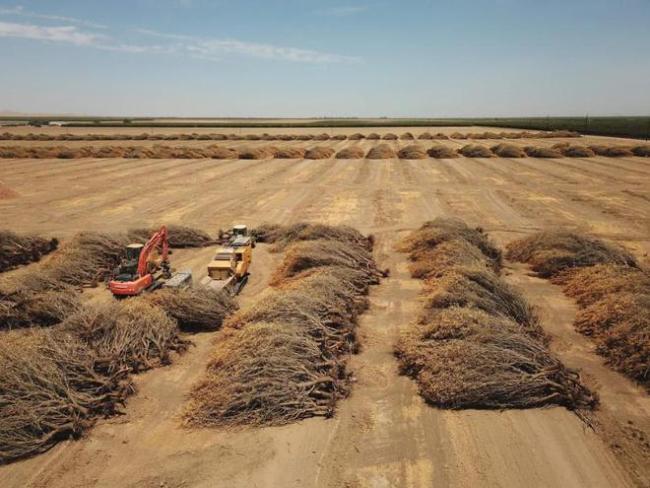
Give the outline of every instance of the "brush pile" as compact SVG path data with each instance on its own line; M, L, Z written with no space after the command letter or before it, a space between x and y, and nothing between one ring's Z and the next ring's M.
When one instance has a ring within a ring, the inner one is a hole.
M585 146L577 145L573 145L566 143L559 143L552 146L552 148L556 150L561 152L563 156L570 157L580 158L587 157L592 157L596 154L589 148Z
M422 146L415 144L411 144L399 150L397 155L401 159L410 159L414 160L427 158L427 154L425 150Z
M492 147L491 150L496 156L504 158L521 158L526 157L526 153L519 147L514 145L505 143L501 143Z
M257 160L270 159L274 157L274 149L269 147L255 147L251 148L242 148L238 150L239 159L248 160Z
M33 262L39 261L41 257L55 250L58 246L58 240L54 238L49 240L38 236L17 234L8 230L0 230L0 273L16 267Z
M379 134L375 133L370 133L366 138L366 139L373 140L377 140L381 139L381 136Z
M336 159L363 159L365 155L365 151L361 147L357 146L351 146L343 149L339 151L336 155Z
M398 136L396 134L392 133L387 133L381 138L384 140L397 140L398 138Z
M458 152L452 148L447 146L437 145L430 148L427 153L431 158L440 159L449 159L458 157Z
M329 147L323 146L316 146L306 151L304 158L307 159L313 160L328 159L335 155L335 150Z
M75 335L90 347L97 357L96 369L109 374L124 370L136 373L169 363L171 351L181 352L185 351L189 343L178 336L178 324L160 308L142 299L132 299L123 301L115 301L104 304L85 306L69 317L60 325L61 329Z
M68 438L78 438L92 423L97 416L114 414L131 390L129 383L123 370L107 376L97 371L95 355L85 344L74 336L60 331L37 329L36 330L3 332L0 342L0 464L46 451L59 441Z
M401 140L413 140L415 139L414 135L410 132L404 132L400 137Z
M348 139L346 138L348 137L344 134L337 134L339 135L332 136L331 139L334 140L339 141Z
M597 352L605 357L607 364L643 385L650 391L650 272L640 267L632 255L624 250L591 237L565 233L560 239L555 233L550 237L544 234L513 242L508 257L530 263L535 270L555 283L563 285L565 294L575 299L580 308L574 323L578 331L594 339ZM560 258L552 257L555 252Z
M305 157L306 149L298 147L281 147L276 150L275 155L275 159L302 159Z
M190 248L205 247L214 244L215 240L202 230L186 226L171 224L167 226L169 246L173 248ZM128 230L128 236L129 240L139 243L145 243L151 238L153 234L159 230L161 226L156 226L149 228L137 228Z
M633 151L630 148L617 146L593 145L589 147L596 155L608 157L629 157L634 155Z
M414 275L425 280L424 293L424 308L417 322L403 330L395 350L402 372L417 380L421 395L431 404L441 408L531 408L549 405L561 405L582 415L597 403L597 398L582 385L578 373L565 367L546 349L547 338L538 323L535 313L520 294L501 280L497 274L500 254L480 229L472 229L455 219L436 219L414 232L401 243L401 250L409 253Z
M198 140L202 141L209 140L215 141L230 140L291 140L295 139L302 140L311 140L316 136L309 134L301 134L297 136L282 134L265 134L261 135L251 134L246 135L210 133L156 134L145 133L139 134L72 134L68 133L60 134L20 134L5 132L0 135L0 140L50 141L104 141L117 140L121 141L134 140L145 140L154 141L165 140L169 141L178 140ZM481 139L500 138L570 138L581 137L578 133L570 131L552 131L550 132L502 132L498 134L487 132L471 135ZM340 141L341 134L332 138ZM315 137L328 137L326 133Z
M525 153L530 157L537 158L562 158L562 153L555 149L547 147L526 146L524 149Z
M341 225L334 226L314 223L300 223L289 225L268 224L268 223L259 226L251 231L257 242L270 244L274 245L272 250L276 252L284 250L290 244L304 241L325 240L346 243L354 247L362 247L368 250L372 250L373 244L373 236L366 237L352 227Z
M387 144L380 144L370 149L366 156L367 159L392 159L398 157L392 147Z
M486 147L481 145L473 144L463 146L459 151L463 156L473 158L490 158L495 155Z
M553 278L570 268L592 266L598 264L616 264L626 266L638 267L635 258L625 250L617 246L606 243L596 238L577 233L565 231L545 231L511 242L507 247L507 256L510 260L527 263L540 276L546 278Z
M171 318L175 319L182 330L194 332L201 331L211 331L218 330L222 326L224 319L237 309L237 304L229 293L205 288L194 288L180 289L164 288L153 293L146 295L144 299L165 311Z
M635 156L642 157L650 157L650 145L640 145L633 148L632 147L632 151Z
M369 286L378 282L381 275L374 264L370 252L366 247L334 240L289 242L284 261L274 276L275 288L268 290L254 306L237 314L225 324L204 378L194 389L184 418L188 425L198 427L225 425L280 425L315 416L332 417L337 401L348 394L350 380L346 368L347 357L358 349L355 331L358 316L366 307ZM339 234L333 231L326 234Z
M419 140L430 140L434 139L434 135L429 132L422 132L418 137Z
M366 137L366 136L360 133L354 133L347 138L350 140L358 140L365 139Z

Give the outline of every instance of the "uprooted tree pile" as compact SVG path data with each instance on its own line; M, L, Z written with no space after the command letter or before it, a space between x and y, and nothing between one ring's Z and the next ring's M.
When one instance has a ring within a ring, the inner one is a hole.
M370 149L366 156L367 159L392 159L398 157L392 147L387 144L380 144Z
M328 159L335 155L335 150L329 147L322 146L319 146L308 149L306 152L304 158L313 160Z
M58 242L57 238L47 239L38 236L18 234L7 230L0 230L0 272L6 271L21 265L40 260L41 257L55 250L58 246Z
M397 154L400 159L405 159L414 160L423 159L427 158L427 153L423 147L419 145L415 144L411 144L400 149Z
M191 227L171 224L167 225L168 239L170 247L177 248L192 248L209 246L215 243L215 240L207 233L199 229ZM146 243L152 236L156 232L160 229L160 226L153 226L155 227L129 229L128 234L128 238L135 242Z
M176 321L166 314L164 310L142 299L132 299L123 301L115 301L105 304L84 306L65 320L59 327L79 337L94 351L97 359L96 368L108 374L123 370L137 373L164 364L169 364L171 351L182 352L187 348L188 342L180 338Z
M552 278L569 268L591 266L597 264L618 264L626 266L638 267L636 260L630 253L616 245L606 243L596 238L571 231L543 231L512 242L507 247L507 258L515 261L528 263L534 271L544 278Z
M284 250L290 244L302 241L325 240L337 241L350 244L351 246L364 248L368 250L372 250L373 244L373 236L366 237L354 228L343 225L327 225L315 223L307 223L303 222L289 225L282 225L266 223L254 228L251 232L257 242L272 244L275 252Z
M450 147L441 145L437 145L430 148L427 153L431 158L440 159L449 159L458 157L458 152L454 149Z
M52 330L36 329L3 332L0 342L0 464L46 451L60 440L79 437L92 423L94 417L114 414L131 390L125 371L120 371L107 375L97 372L95 355L85 343L72 334Z
M346 369L347 358L359 348L355 332L358 316L367 306L367 295L370 285L378 283L381 274L374 264L369 249L362 243L346 240L304 240L304 235L289 240L284 261L274 275L274 288L269 289L254 306L238 313L226 322L203 380L194 389L184 418L189 426L246 425L279 425L314 416L332 416L338 400L349 393L349 375ZM325 232L320 225L319 234L338 236L337 231Z
M344 148L337 153L336 154L336 159L363 159L365 155L365 151L361 147L357 146L349 146L351 147Z
M473 158L490 158L494 156L490 149L484 146L475 144L471 144L463 147L459 150L459 153L466 157Z
M459 220L437 219L414 232L401 243L401 250L409 253L416 276L424 279L424 307L418 321L403 330L395 350L402 372L417 380L421 394L429 403L442 408L530 408L551 405L561 405L582 414L597 403L597 398L582 385L578 373L565 367L547 349L547 339L533 310L519 293L500 279L497 273L500 253L490 242L480 229L471 229Z
M148 294L144 298L159 307L178 322L180 329L188 331L208 331L220 329L225 318L237 309L237 305L230 294L225 292L202 288L173 289L164 288L154 293Z
M574 323L578 331L594 339L597 352L605 357L607 364L643 385L650 391L650 272L639 265L632 255L623 249L592 237L567 233L554 232L539 234L510 243L508 256L512 259L529 263L541 276L548 277L555 283L563 285L565 294L575 299L580 307Z
M521 158L526 157L526 153L520 147L510 144L502 143L491 147L491 150L496 156L506 158Z
M78 309L80 302L77 288L83 286L94 286L109 275L112 269L119 263L128 240L125 235L84 232L77 235L64 245L47 261L0 280L0 328L9 329L33 326L50 326L60 322L66 317Z

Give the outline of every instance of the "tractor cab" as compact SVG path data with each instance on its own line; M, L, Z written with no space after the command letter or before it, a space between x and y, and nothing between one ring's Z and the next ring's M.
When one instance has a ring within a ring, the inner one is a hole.
M238 292L248 279L249 269L252 259L252 249L254 245L254 240L249 234L247 226L243 225L236 225L228 232L220 231L219 236L220 245L217 249L212 261L208 264L207 279L202 281L203 285L216 289L226 288Z

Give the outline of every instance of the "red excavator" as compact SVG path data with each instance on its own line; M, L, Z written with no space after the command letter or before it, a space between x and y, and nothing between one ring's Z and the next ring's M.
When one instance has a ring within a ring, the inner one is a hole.
M117 297L135 296L145 291L153 290L164 285L170 287L187 287L191 281L191 272L182 272L172 275L168 258L169 252L168 234L166 226L162 226L145 244L129 244L126 249L126 256L114 273L113 278L109 283L109 290Z

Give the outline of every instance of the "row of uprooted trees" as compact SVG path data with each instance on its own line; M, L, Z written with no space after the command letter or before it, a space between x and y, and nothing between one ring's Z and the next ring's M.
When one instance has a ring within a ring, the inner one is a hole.
M650 390L650 271L639 263L634 256L622 248L593 237L572 232L557 231L538 233L513 242L508 247L508 259L528 263L538 275L562 286L566 295L575 299L580 308L574 322L575 328L580 332L593 338L596 344L596 351L604 357L607 364Z
M481 158L501 157L506 158L561 158L565 157L586 158L597 156L614 157L650 157L650 145L639 145L631 147L596 145L587 146L564 143L559 143L550 147L542 146L528 146L522 147L512 144L502 143L489 147L478 144L469 144L459 148L439 144L428 148L418 144L411 144L399 149L385 143L366 150L358 145L347 146L337 152L333 147L321 146L307 148L292 146L281 147L269 146L230 148L215 145L204 147L179 147L158 145L150 146L89 146L77 147L55 146L8 146L0 147L0 158L11 159L72 159L95 158L158 159L243 159L248 160L279 159L310 159L315 160L332 158L341 159L423 159L428 158L443 159L460 157Z
M55 250L58 246L58 242L57 238L47 239L39 236L18 234L8 230L0 230L0 273L28 263L39 261L41 257Z
M402 372L414 378L421 394L429 403L442 408L524 408L560 405L582 414L597 403L597 398L582 384L578 373L564 366L547 348L548 338L540 326L535 312L519 292L504 282L500 276L501 253L480 229L473 229L456 219L437 219L427 223L407 237L401 244L401 250L409 254L411 275L424 280L422 310L417 321L402 330L395 351Z
M367 296L370 285L377 284L383 273L378 270L372 258L372 240L347 227L300 224L286 227L263 226L255 230L258 241L272 243L274 251L284 251L283 260L272 276L271 286L254 305L237 313L226 321L215 344L214 352L203 378L193 389L190 402L184 414L186 424L192 426L246 425L280 425L308 417L333 415L338 400L346 396L349 390L349 373L346 368L348 356L359 349L356 333L357 319L367 306Z
M359 133L330 135L326 133L316 134L243 134L194 133L174 134L150 134L146 133L136 134L74 134L70 133L56 134L40 134L30 133L24 134L5 132L0 135L0 140L51 141L92 141L115 140L148 140L152 141L175 140L254 141L262 140L267 141L281 140L279 141L340 140L382 139L387 140L412 140L417 138L411 132L406 132L398 136L393 133L387 133L383 135L373 133L366 135ZM579 137L578 133L569 131L531 132L525 131L511 132L456 133L451 134L424 132L418 135L417 139L425 140L437 139L441 140L452 139L511 139L534 138L566 138Z
M82 233L73 238L41 263L0 277L0 464L47 450L60 440L77 437L90 426L97 417L115 414L134 389L130 378L131 374L169 363L175 352L183 352L190 342L181 335L181 330L215 330L236 307L229 295L205 289L162 290L144 297L105 303L83 301L80 288L101 282L119 261L125 244L133 240L146 240L150 234L149 229L136 229L127 234ZM213 241L208 235L190 228L170 227L171 243L180 246L201 246Z

